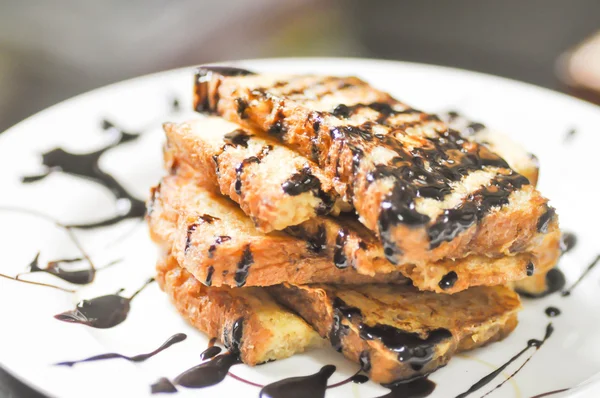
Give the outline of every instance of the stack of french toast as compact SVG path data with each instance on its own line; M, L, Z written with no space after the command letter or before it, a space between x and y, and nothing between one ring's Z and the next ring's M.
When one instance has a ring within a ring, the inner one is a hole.
M507 336L517 326L517 314L521 307L518 292L541 294L546 288L546 275L560 257L558 217L535 187L538 170L537 159L503 136L452 112L436 115L416 110L356 77L260 74L237 68L210 66L196 70L194 106L199 118L181 124L165 123L164 163L168 173L152 191L147 216L153 240L159 245L162 254L157 266L157 280L182 316L210 337L216 337L250 366L287 357L327 342L365 371L374 382L390 383L425 375L446 364L455 353L479 347Z

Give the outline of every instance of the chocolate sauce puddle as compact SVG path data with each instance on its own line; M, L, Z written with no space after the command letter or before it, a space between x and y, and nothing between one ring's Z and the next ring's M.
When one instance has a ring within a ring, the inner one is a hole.
M325 397L325 392L327 388L327 381L336 370L335 365L325 365L315 374L307 376L294 377L281 380L267 385L262 388L259 394L259 398L299 398L308 397L321 398Z
M74 310L64 312L53 316L57 319L65 322L81 324L95 328L104 329L111 328L120 324L126 319L130 310L130 303L144 288L155 280L151 278L139 289L130 297L124 297L119 294L122 290L114 294L97 297L89 300L83 300L79 302Z
M557 268L552 268L546 275L546 283L547 287L545 291L541 293L537 294L533 294L528 292L517 290L520 295L527 298L534 299L542 298L559 291L563 289L565 285L566 281L564 275L561 270Z
M491 382L505 369L516 360L524 354L531 348L534 347L538 351L552 334L554 330L552 323L548 323L543 340L532 339L528 341L527 346L497 369L484 377L470 387L467 391L456 396L456 398L463 398L482 388ZM531 359L536 354L532 353L518 369L508 377L483 396L482 398L490 394L501 387L518 373Z
M207 360L212 358L219 354L222 350L221 347L215 346L216 341L217 339L216 338L212 338L209 342L207 349L203 351L200 355L200 359L203 360Z
M110 353L93 356L85 359L74 361L68 361L57 363L56 366L67 366L71 367L79 363L97 361L120 358L135 363L144 361L152 357L165 350L173 345L183 341L187 338L187 335L182 333L177 333L164 342L160 347L149 353L136 355L131 357L116 353Z
M388 394L378 397L379 398L423 398L428 396L435 390L436 384L428 379L427 377L419 377L402 383L398 383L391 385L383 385L391 390Z
M568 289L564 290L561 294L563 297L567 297L571 295L572 291L577 287L594 268L600 261L600 254L598 254L595 258L581 275Z

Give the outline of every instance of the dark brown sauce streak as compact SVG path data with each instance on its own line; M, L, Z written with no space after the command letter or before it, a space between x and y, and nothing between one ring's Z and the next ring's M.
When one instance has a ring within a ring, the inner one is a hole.
M129 298L120 296L120 291L115 294L102 296L79 302L74 310L64 312L53 317L64 322L81 324L95 328L104 329L111 328L120 324L126 319L130 310L131 301L147 286L155 280L151 278Z
M538 351L552 334L554 329L551 322L546 326L546 331L543 340L532 339L528 341L527 346L497 369L484 377L470 387L466 392L460 394L455 398L463 398L482 388L491 382L506 368L531 348L533 347ZM511 379L525 366L535 353L534 351L527 359L516 371L483 396L485 396L500 388Z
M112 143L96 151L82 154L73 154L61 148L57 148L42 154L42 163L46 170L44 174L36 176L27 176L22 178L22 183L32 183L43 179L55 172L59 172L90 180L109 189L116 201L127 202L129 207L126 212L104 220L90 223L69 225L69 227L81 229L91 229L113 225L127 219L141 219L145 214L146 209L143 201L134 197L111 175L101 170L99 163L101 156L108 151L126 143L137 140L141 134L127 132L117 127L112 123L106 120L102 124L103 129L108 132L117 133L119 138Z
M64 230L73 244L79 251L81 256L76 259L86 260L89 267L86 271L88 273L85 279L89 280L88 284L93 281L97 270L91 258L84 249L79 240L70 227L64 225L52 217L36 210L22 208L9 206L0 206L0 212L6 212L26 214L46 221ZM0 273L0 277L27 284L35 285L44 287L48 287L70 293L76 292L74 290L50 284L25 280L20 278L23 274L23 273L13 276ZM39 268L38 260L39 252L29 265L30 273L32 268ZM58 272L47 272L57 276ZM105 268L113 264L109 264L103 268ZM55 262L60 262L60 260L55 260ZM72 262L73 258L68 260ZM32 271L35 272L42 272L40 271Z
M577 237L574 233L570 232L563 232L561 237L560 246L561 250L563 254L568 252L572 250L576 247L577 243Z
M64 268L61 264L70 264L85 261L86 259L82 257L53 260L48 263L46 268L41 268L39 265L39 257L40 253L38 252L35 258L29 265L27 271L16 275L16 279L21 279L23 275L35 273L46 273L73 284L80 285L86 285L92 283L94 280L97 272L110 267L122 261L121 259L115 260L110 262L101 268L89 268L77 270L69 270Z
M347 257L344 251L345 247L347 243L348 235L348 230L343 228L338 231L334 247L334 251L333 260L336 267L341 269L346 268L350 265Z
M336 370L335 365L325 365L315 374L307 376L294 377L281 380L267 385L262 388L259 394L259 398L301 398L305 397L324 398L327 387L327 381Z
M321 190L321 184L318 178L313 175L309 167L305 167L293 175L282 184L282 188L285 193L291 196L296 196L309 191L317 190Z
M250 266L252 265L254 261L253 256L251 250L250 243L245 248L241 258L237 265L237 267L234 278L238 287L241 287L245 285L246 281L249 271Z
M387 394L377 398L423 398L428 396L436 389L436 384L428 379L427 377L419 377L400 383L392 384L383 386L392 390Z
M223 243L231 240L231 236L222 235L224 236L218 236L215 241L215 243L209 246L208 253L208 258L212 259L217 248L217 247Z
M212 358L219 354L222 350L221 347L215 346L215 345L217 338L214 337L210 339L207 349L203 351L200 355L200 359L203 360L207 360Z
M552 268L546 275L546 290L543 292L538 294L534 294L516 289L521 296L526 297L532 299L542 298L559 291L562 290L565 285L566 281L563 273L557 268Z
M172 382L166 378L161 378L151 386L151 393L166 393L177 392L176 385L188 388L202 388L218 384L227 376L230 368L235 365L242 363L239 357L240 348L242 343L244 318L239 318L234 324L229 332L225 333L224 345L230 350L222 355L213 356L209 361L193 367L185 371L176 377ZM211 339L208 349L200 355L203 356L209 350L214 347L215 339Z
M595 258L581 275L568 289L565 290L560 294L564 297L570 296L572 292L582 281L594 268L599 262L600 264L600 254L598 254Z
M56 366L72 366L79 363L96 361L120 358L132 362L142 362L152 357L165 350L173 345L183 341L187 338L187 334L179 333L172 336L159 347L153 351L149 353L136 355L131 357L116 353L110 353L93 356L82 360L61 362L56 364Z
M550 306L545 309L545 314L549 317L556 317L560 315L561 313L560 309L559 309L556 307Z
M564 389L560 389L544 393L533 396L530 398L541 398L557 394L570 390L570 388L562 388Z
M224 135L224 141L228 144L235 146L241 146L248 149L248 142L251 136L243 130L238 129Z
M237 194L240 195L242 194L242 183L241 178L244 170L246 166L250 164L255 163L259 164L262 160L272 149L272 145L265 145L261 150L256 156L251 156L243 160L236 168L236 179L234 185L234 189Z

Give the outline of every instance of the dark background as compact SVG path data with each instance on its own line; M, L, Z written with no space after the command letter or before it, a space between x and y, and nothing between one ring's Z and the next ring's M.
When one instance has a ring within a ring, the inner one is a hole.
M492 1L466 0L441 1L437 0L378 0L374 1L344 0L249 1L239 0L204 1L198 0L109 0L99 1L61 0L0 0L0 132L30 115L55 103L91 89L128 78L171 68L216 61L250 58L288 56L344 56L381 58L430 63L474 70L508 77L563 91L571 92L557 76L557 64L560 56L600 28L600 0L514 0ZM40 397L36 393L0 370L0 398Z

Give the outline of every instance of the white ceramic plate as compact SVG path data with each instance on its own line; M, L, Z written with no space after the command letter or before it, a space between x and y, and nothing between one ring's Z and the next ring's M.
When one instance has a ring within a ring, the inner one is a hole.
M73 308L79 300L116 292L121 288L131 294L153 273L156 253L142 221L130 218L113 226L91 230L74 230L75 236L99 267L119 258L120 262L98 273L94 282L71 294L48 288L28 285L0 278L0 363L13 374L51 396L70 397L149 396L149 386L161 376L172 377L199 362L199 354L206 347L207 338L187 325L176 313L154 283L133 299L128 319L112 329L97 329L57 321L53 315ZM0 134L0 244L0 272L16 276L40 253L40 263L81 255L66 231L42 217L5 209L9 206L41 212L65 224L82 223L107 219L128 207L99 184L57 171L34 183L22 184L21 177L44 173L40 155L58 147L77 154L97 151L112 145L119 137L117 130L101 128L105 118L127 132L140 134L138 138L106 150L98 161L101 169L111 174L134 196L143 200L161 175L162 122L194 117L191 112L172 111L172 98L178 98L183 109L191 106L192 69L183 69L136 79L88 93L49 109ZM562 258L560 266L567 276L567 287L574 283L600 250L598 201L599 185L597 151L600 146L600 108L557 93L505 79L441 67L395 62L347 59L280 59L242 62L243 66L259 71L314 72L339 75L356 74L414 106L434 112L453 108L512 136L538 155L541 163L540 188L558 210L562 227L578 235L578 246ZM532 349L504 370L495 380L470 396L479 397L494 388L533 356L514 378L492 393L496 397L528 397L545 392L577 386L600 371L600 272L593 269L567 298L557 294L539 300L526 300L518 328L505 341L459 356L430 377L438 386L431 397L454 397L519 352L531 338L542 338L548 322L552 322L556 331L538 352ZM261 385L287 377L313 374L326 364L336 364L338 370L329 380L330 385L351 376L358 367L331 350L320 350L258 367L234 366L231 372ZM185 332L189 338L143 363L135 364L121 360L86 363L71 368L52 366L57 362L110 352L132 355L151 351L176 332ZM180 389L179 396L258 396L259 390L228 376L223 383L200 391ZM327 391L327 397L377 397L389 391L375 383L348 384ZM595 383L585 383L568 393L594 396ZM60 280L48 274L28 275L31 280L61 284ZM552 304L563 312L550 320L543 311ZM566 138L572 128L577 132Z

